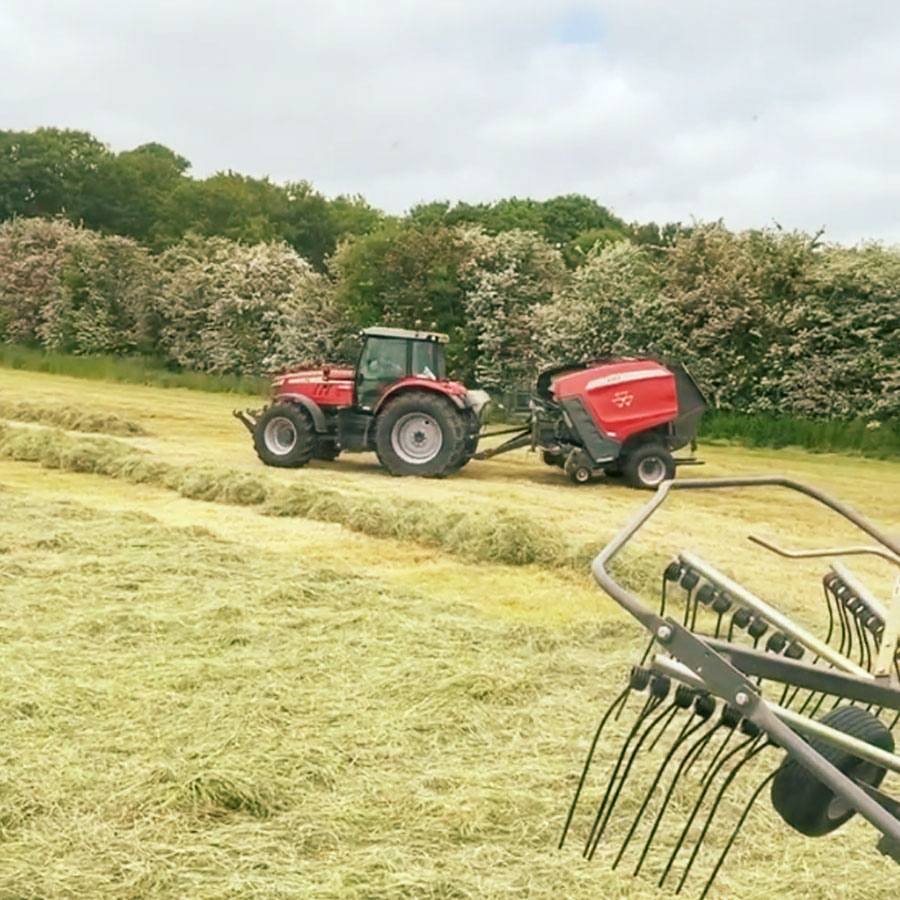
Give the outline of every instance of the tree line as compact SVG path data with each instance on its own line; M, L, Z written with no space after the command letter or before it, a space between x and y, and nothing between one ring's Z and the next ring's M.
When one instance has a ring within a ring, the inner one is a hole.
M542 365L606 354L651 354L686 361L717 407L745 412L885 420L900 415L900 251L879 246L845 247L823 243L821 237L770 229L734 233L715 223L688 228L628 225L588 198L566 196L549 201L507 200L481 205L430 203L402 217L386 217L359 198L324 199L308 186L277 185L229 173L198 181L187 176L188 163L157 144L114 155L88 135L47 129L27 135L6 132L0 156L0 341L77 354L149 354L173 366L222 373L260 373L299 363L349 358L356 329L373 324L432 327L450 334L449 359L453 372L471 384L498 390L529 382Z

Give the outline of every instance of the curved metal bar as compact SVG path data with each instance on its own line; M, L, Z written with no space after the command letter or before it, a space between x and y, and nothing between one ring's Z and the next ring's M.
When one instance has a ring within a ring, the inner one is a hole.
M757 535L749 534L748 539L752 542L769 550L784 558L799 559L857 555L874 555L900 567L900 555L882 550L876 547L860 546L814 549L816 550L793 550L781 547L772 542Z

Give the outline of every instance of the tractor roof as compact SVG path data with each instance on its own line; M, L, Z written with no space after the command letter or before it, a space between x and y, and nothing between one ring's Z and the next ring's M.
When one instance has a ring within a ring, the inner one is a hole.
M416 331L396 328L382 327L372 327L363 329L362 333L367 336L372 336L405 339L427 340L434 341L441 343L447 343L449 339L448 335L441 333L434 332Z

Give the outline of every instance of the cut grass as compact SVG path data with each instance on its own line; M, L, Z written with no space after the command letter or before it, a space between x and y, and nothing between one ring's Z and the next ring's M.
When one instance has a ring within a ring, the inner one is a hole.
M602 844L596 863L582 861L576 845L554 849L591 732L602 709L620 688L641 638L626 619L560 628L492 622L481 611L302 562L293 548L273 553L219 539L203 528L164 528L144 513L112 513L0 489L0 569L5 615L0 624L0 713L5 741L0 797L0 897L105 900L308 898L315 900L544 900L597 898L659 900L672 894L608 869L617 844ZM754 811L711 898L753 900L781 895L796 900L889 900L900 888L897 868L873 852L873 831L855 820L833 838L810 841L790 833L763 801ZM715 856L707 851L687 889L694 897ZM620 828L634 802L624 799ZM611 764L611 744L600 753Z
M267 516L296 516L335 523L372 536L409 540L436 547L473 562L496 562L518 565L536 564L561 567L585 566L591 554L587 549L570 547L561 537L535 521L511 510L455 509L443 504L418 500L410 501L310 483L286 485L265 477L238 470L171 464L109 438L79 438L42 428L22 428L0 427L0 455L20 461L35 462L48 468L103 475L136 483L165 487L187 498L229 504L256 506Z
M70 406L34 403L26 401L10 401L0 397L0 419L41 424L51 426L65 430L125 436L145 436L149 433L140 423L123 417L115 413L95 410L84 410Z
M220 374L170 369L160 359L144 356L121 357L113 356L77 356L40 350L7 343L0 343L0 367L75 377L85 379L145 385L166 388L186 388L199 391L256 394L264 397L270 389L270 381L265 378L244 375Z

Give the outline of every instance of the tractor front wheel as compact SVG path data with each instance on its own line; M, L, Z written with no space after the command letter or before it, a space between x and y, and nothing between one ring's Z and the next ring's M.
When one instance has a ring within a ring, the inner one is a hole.
M274 405L264 412L257 421L253 432L254 446L258 456L267 465L281 467L300 467L306 465L313 456L315 448L314 437L310 421L305 412L291 403Z
M375 437L376 449L380 462L394 475L416 475L428 477L440 477L458 467L465 454L466 433L464 417L446 400L437 394L421 391L411 391L391 400L377 417Z
M629 452L623 461L622 470L626 480L632 487L644 489L654 489L665 480L669 480L675 477L675 464L672 455L662 444L654 443L646 443Z

